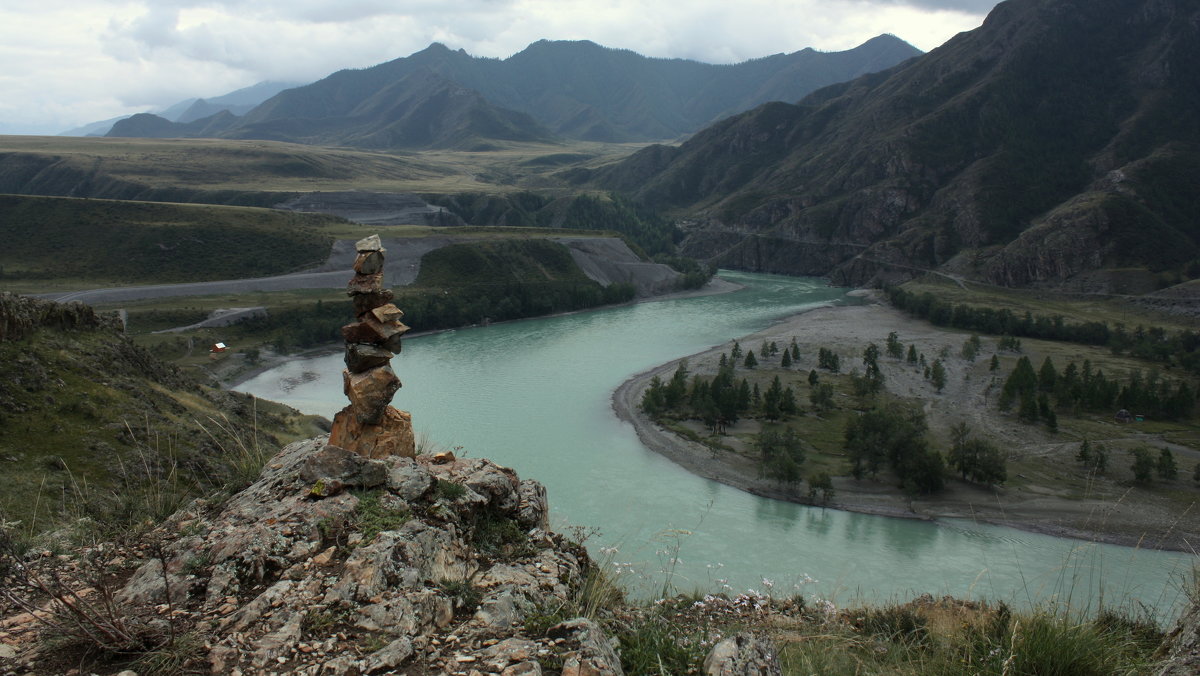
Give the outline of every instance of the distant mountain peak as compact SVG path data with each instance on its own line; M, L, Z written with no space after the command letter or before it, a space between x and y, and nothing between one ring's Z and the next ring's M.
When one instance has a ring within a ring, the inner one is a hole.
M920 51L910 49L860 47L846 52L820 53L809 50L744 64L712 65L689 60L648 58L629 50L608 48L587 40L539 40L507 59L476 58L437 42L414 54L366 68L340 71L311 85L282 91L243 115L241 120L173 129L176 135L220 133L227 136L378 148L452 146L477 137L504 140L548 139L556 135L587 140L619 142L677 138L694 132L712 121L772 99L797 100L813 89L892 65ZM185 122L199 121L216 112L212 99L195 103ZM452 113L437 80L454 83L458 97ZM462 117L467 93L477 94L473 116ZM425 121L426 135L418 134L415 114ZM453 125L465 125L476 129L451 131ZM446 119L433 120L435 109ZM125 125L122 131L136 129L137 125Z

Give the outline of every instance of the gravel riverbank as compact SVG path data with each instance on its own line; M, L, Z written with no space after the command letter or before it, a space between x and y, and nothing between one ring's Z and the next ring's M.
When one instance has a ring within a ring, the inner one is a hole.
M1144 490L1133 496L1130 489L1114 482L1107 486L1100 480L1091 496L1081 498L1054 484L988 488L955 479L947 480L947 490L933 498L910 496L886 481L856 480L847 476L834 478L836 494L831 507L850 511L903 518L932 519L964 518L1059 536L1123 545L1191 551L1200 543L1200 511L1179 511L1179 505ZM948 386L938 395L918 371L894 360L882 360L888 390L895 395L922 399L930 428L936 435L958 421L968 421L973 429L1008 451L1011 457L1034 457L1072 467L1076 440L1017 423L999 413L983 392L985 381L966 360L947 358ZM809 361L820 347L830 347L855 361L869 343L882 344L889 331L897 331L902 342L916 345L919 351L934 355L947 345L956 351L968 334L943 330L907 316L884 303L873 292L857 292L867 297L864 305L825 307L795 315L765 330L737 339L745 346L755 346L764 340L787 344L794 336ZM759 477L754 463L737 453L719 453L672 433L640 414L640 396L655 375L667 380L678 365L677 360L634 376L613 391L612 404L616 415L632 425L647 448L661 454L693 473L761 496L806 503L805 493ZM693 371L714 372L721 353L730 351L733 341L687 357Z

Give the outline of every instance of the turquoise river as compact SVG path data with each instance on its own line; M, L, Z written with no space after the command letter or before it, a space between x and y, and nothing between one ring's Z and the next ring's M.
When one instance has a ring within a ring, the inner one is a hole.
M723 271L722 277L746 287L734 293L660 301L440 333L408 340L393 365L404 384L393 403L411 412L419 435L468 457L487 457L547 485L555 527L579 526L600 531L587 540L593 553L642 595L656 595L665 587L678 591L757 591L784 597L798 592L842 605L862 600L901 600L921 593L1006 601L1022 605L1053 599L1084 609L1095 602L1140 601L1168 616L1182 601L1182 587L1195 558L1187 555L1075 541L963 521L925 522L849 513L760 498L690 474L641 445L631 427L614 417L610 394L631 375L761 329L782 318L813 307L846 302L845 290L826 287L822 280ZM329 417L342 406L340 353L290 362L241 384L237 389Z

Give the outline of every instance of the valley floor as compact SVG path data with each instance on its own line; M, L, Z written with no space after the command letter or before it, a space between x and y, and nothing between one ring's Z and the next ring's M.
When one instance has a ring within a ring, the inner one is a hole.
M1074 458L1081 436L1064 420L1058 433L1018 423L1013 415L999 413L987 363L992 341L986 339L982 357L973 363L956 356L968 334L940 329L892 308L872 292L861 292L868 302L862 305L821 308L794 316L763 331L738 339L745 348L756 348L764 339L785 345L795 338L803 356L797 375L815 367L815 355L820 347L835 348L845 364L856 365L868 343L882 345L889 331L896 331L904 344L915 344L918 351L934 356L947 347L956 355L945 360L948 376L945 391L937 393L917 367L884 357L880 361L889 395L922 403L936 448L944 450L949 426L961 421L1009 453L1009 481L996 489L950 478L944 492L932 497L912 496L899 489L891 477L857 480L849 476L834 477L835 495L829 506L856 512L919 519L964 518L1048 534L1116 544L1194 552L1200 543L1200 494L1190 483L1191 469L1200 458L1198 451L1151 432L1095 418L1080 422L1093 442L1101 438L1112 449L1109 476L1086 477ZM635 376L614 391L612 402L617 415L634 426L643 444L696 474L763 496L803 503L809 502L804 486L789 486L759 476L757 465L737 436L751 436L760 427L756 420L741 420L720 441L736 451L715 450L680 436L648 419L639 409L642 394L654 376L669 380L678 360ZM1147 489L1130 487L1123 479L1129 461L1124 449L1131 445L1171 446L1186 477L1173 485ZM732 348L732 341L687 358L692 373L715 373L720 355ZM1039 364L1038 346L1027 341L1026 354ZM794 420L803 437L805 420L815 420L813 412ZM806 400L807 386L800 385L797 398Z

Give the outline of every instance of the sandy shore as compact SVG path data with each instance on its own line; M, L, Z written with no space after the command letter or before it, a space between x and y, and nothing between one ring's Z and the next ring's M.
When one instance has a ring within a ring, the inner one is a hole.
M1134 495L1123 485L1098 485L1089 498L1078 498L1052 485L1023 485L1021 489L1007 487L987 488L952 478L944 492L933 498L912 498L887 481L857 480L847 476L834 478L836 494L830 507L862 513L925 520L963 518L1046 534L1114 544L1193 552L1200 548L1200 510L1180 514L1179 504L1157 499L1147 491ZM952 358L946 360L949 384L939 396L919 371L900 362L882 359L887 388L896 395L922 398L933 436L962 420L1009 452L1011 458L1041 458L1049 465L1074 462L1074 444L1060 435L1049 437L1038 428L1016 424L998 413L983 392L987 381L986 366ZM956 354L967 334L942 330L907 316L883 303L872 292L857 292L867 299L864 305L819 308L793 316L765 330L738 339L743 346L756 346L764 340L787 344L794 336L802 352L801 369L812 369L818 347L833 348L842 355L843 364L855 364L868 343L882 345L889 331L896 331L904 344L915 344L919 352L934 355L947 346ZM640 414L640 396L655 375L667 380L678 365L677 360L634 376L615 390L611 401L617 416L633 425L643 444L696 474L764 497L807 503L805 493L759 477L754 463L733 453L719 453L670 432ZM720 355L731 350L732 341L686 358L694 371L714 372Z

